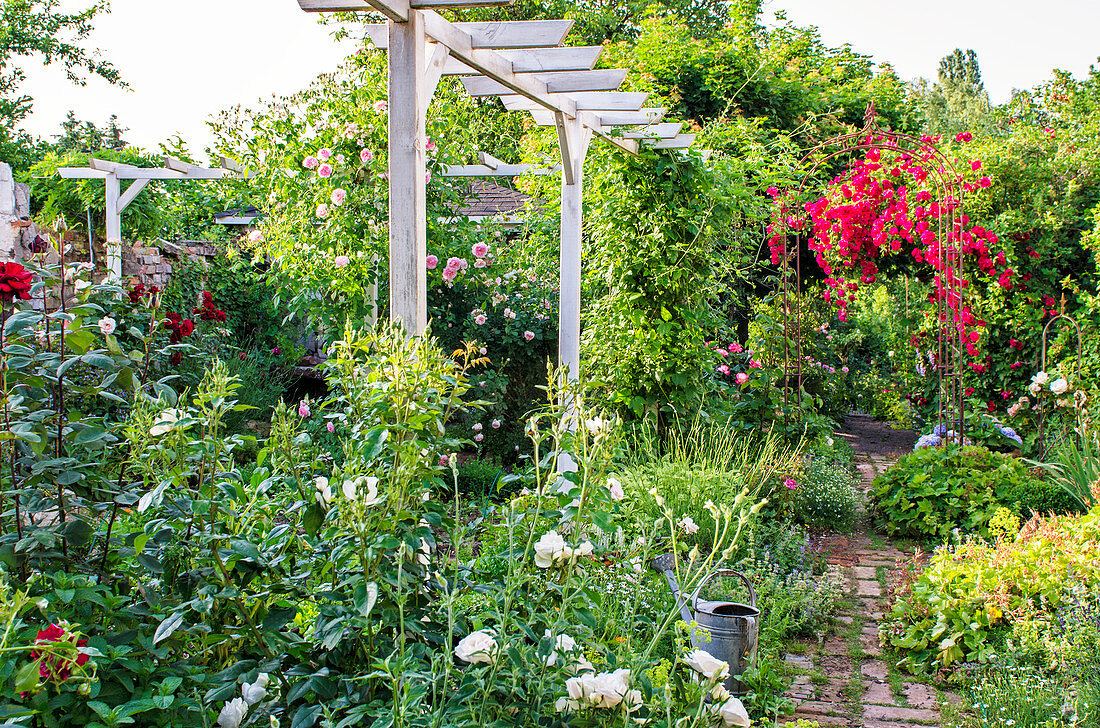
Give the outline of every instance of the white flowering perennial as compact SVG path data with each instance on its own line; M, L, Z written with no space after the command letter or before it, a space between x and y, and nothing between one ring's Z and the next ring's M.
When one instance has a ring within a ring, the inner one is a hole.
M558 712L575 711L587 708L616 708L623 705L629 713L641 707L642 701L641 691L629 689L630 669L622 668L614 671L598 673L588 672L566 680L567 697L559 698L554 705Z
M498 649L494 631L486 629L482 629L470 633L457 644L454 650L455 656L462 661L472 664L482 663L491 664L495 661Z
M545 569L566 563L576 557L591 555L594 550L593 543L586 541L576 548L570 547L561 535L553 529L545 534L534 544L535 558L535 563L537 567Z

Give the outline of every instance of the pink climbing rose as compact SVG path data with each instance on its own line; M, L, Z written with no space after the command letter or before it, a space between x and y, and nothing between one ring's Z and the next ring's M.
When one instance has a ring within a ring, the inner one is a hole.
M447 281L452 281L457 275L457 269L451 268L445 268L442 274L443 279Z
M334 263L335 267L340 268L345 267L349 265L350 261L349 257L345 255L340 255L335 258Z
M329 163L324 163L319 166L317 171L318 175L322 178L329 178L332 174L333 168Z
M527 341L531 341L535 338L535 334L531 331L530 332L529 330L524 332L524 337Z
M797 482L793 478L788 478L784 480L784 485L790 490L795 490L798 486Z
M303 167L307 169L313 169L318 166L318 162L317 158L311 155L304 158L302 164Z
M487 322L487 318L485 314L478 314L475 318L475 323L478 325L483 325Z
M329 213L329 206L323 203L317 206L316 211L316 216L323 219L328 217Z
M434 255L428 255L426 259L426 267L430 270L434 270L438 265L438 257Z
M332 203L337 206L342 206L346 200L347 196L347 192L342 188L335 188L331 194L330 198Z
M477 258L481 258L485 257L488 253L489 249L488 245L482 242L483 243L477 243L471 247L471 251L473 255Z
M298 409L298 413L300 417L305 418L309 418L311 414L310 408L307 400L302 400L299 405Z
M373 105L373 111L376 113L386 113L388 109L388 103L384 100L378 100Z
M372 150L364 148L360 153L360 159L361 163L365 164L369 162L373 159L374 155Z
M332 155L332 150L328 148L323 148L318 151L317 156L323 161L329 160Z
M749 379L749 374L742 372L738 372L735 378L738 385L744 385Z
M327 422L326 427L329 433L334 433L335 431L335 427L333 423L331 422Z

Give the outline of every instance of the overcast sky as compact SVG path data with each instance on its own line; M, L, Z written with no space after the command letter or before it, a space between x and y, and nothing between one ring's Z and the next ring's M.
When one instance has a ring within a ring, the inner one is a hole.
M104 124L111 113L117 113L130 141L150 149L178 132L197 153L210 142L205 123L212 113L238 103L251 104L264 97L300 90L317 74L333 70L352 46L336 44L314 18L300 11L295 0L189 0L181 4L155 0L112 0L112 13L99 19L92 41L116 65L132 88L124 91L93 80L85 88L73 88L57 70L29 68L26 89L34 98L35 113L26 126L37 135L55 135L68 109L75 109L78 117ZM934 78L940 58L958 47L977 50L985 83L995 103L1007 100L1013 87L1028 88L1048 78L1053 67L1068 70L1081 79L1100 54L1100 3L1096 0L1049 0L1041 3L1019 0L927 0L917 3L894 0L767 0L770 11L785 9L790 20L799 25L817 25L828 45L851 44L855 50L892 64L904 79ZM87 2L64 0L68 9L82 8Z

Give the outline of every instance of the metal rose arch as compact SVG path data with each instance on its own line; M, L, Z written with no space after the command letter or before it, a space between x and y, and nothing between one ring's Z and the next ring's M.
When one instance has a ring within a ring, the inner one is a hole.
M974 318L967 303L968 286L964 275L965 259L985 230L967 227L969 222L962 205L968 185L949 158L936 148L934 139L909 135L877 126L874 103L867 106L863 129L828 139L808 150L798 167L806 170L798 187L783 193L772 189L775 200L772 222L768 229L773 263L778 265L781 285L785 383L782 390L785 406L791 389L800 404L802 391L802 243L806 241L826 276L826 298L839 307L841 318L860 283L874 282L881 248L869 239L888 240L890 253L909 247L916 262L930 265L937 330L932 344L922 355L938 375L937 432L950 433L962 443L966 406L963 378L981 322ZM845 232L861 239L843 251L848 257L838 262L829 256L838 246L838 227L851 223L829 217L829 204L854 198L852 189L883 170L887 178L876 191L883 199L899 201L904 213L885 221L877 219L863 229ZM806 203L808 189L818 183L815 175L827 165L843 158L848 162L829 184L825 195ZM919 184L919 191L889 180L909 177ZM983 253L981 266L985 269L988 255Z
M666 109L644 107L648 94L616 91L626 77L626 69L593 69L603 48L561 46L574 21L566 20L452 23L438 14L437 9L509 5L512 0L297 0L306 12L379 12L387 18L386 24L366 26L374 46L388 50L389 257L390 263L391 318L401 322L410 334L419 335L427 328L425 155L425 114L442 75L460 76L465 89L474 96L499 96L507 109L529 111L538 125L556 126L561 159L561 189L559 363L571 379L578 375L580 362L582 198L583 163L594 135L634 155L642 143L661 148L688 148L695 135L680 133L682 123L660 123ZM527 169L522 165L506 165L490 155L482 155L481 164L449 169L455 176L517 175Z

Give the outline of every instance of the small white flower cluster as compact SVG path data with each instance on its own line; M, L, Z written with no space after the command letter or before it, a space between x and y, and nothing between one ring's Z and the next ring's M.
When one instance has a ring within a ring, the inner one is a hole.
M263 700L267 695L266 687L270 681L267 673L260 673L254 683L243 683L242 688L242 696L227 702L219 713L217 721L219 728L238 728L244 720L251 706Z
M378 490L379 478L372 476L357 476L359 477L344 479L340 485L340 491L349 502L358 500L365 506L372 506L381 502L382 498ZM315 480L316 500L325 507L333 502L333 489L328 478L319 475Z
M554 705L558 712L574 711L584 708L615 708L621 705L630 713L642 706L642 696L639 690L629 688L631 669L621 668L613 671L597 673L593 669L566 680L567 697L559 698Z
M537 567L545 569L568 562L576 557L592 555L594 549L593 544L587 540L575 548L568 545L562 536L552 529L545 534L534 544L535 558L535 563Z
M1063 395L1071 388L1069 382L1064 378L1060 377L1051 381L1049 374L1044 371L1040 371L1031 377L1031 383L1028 388L1033 396L1038 396L1042 390L1043 386L1049 384L1049 389L1051 393L1057 396Z

